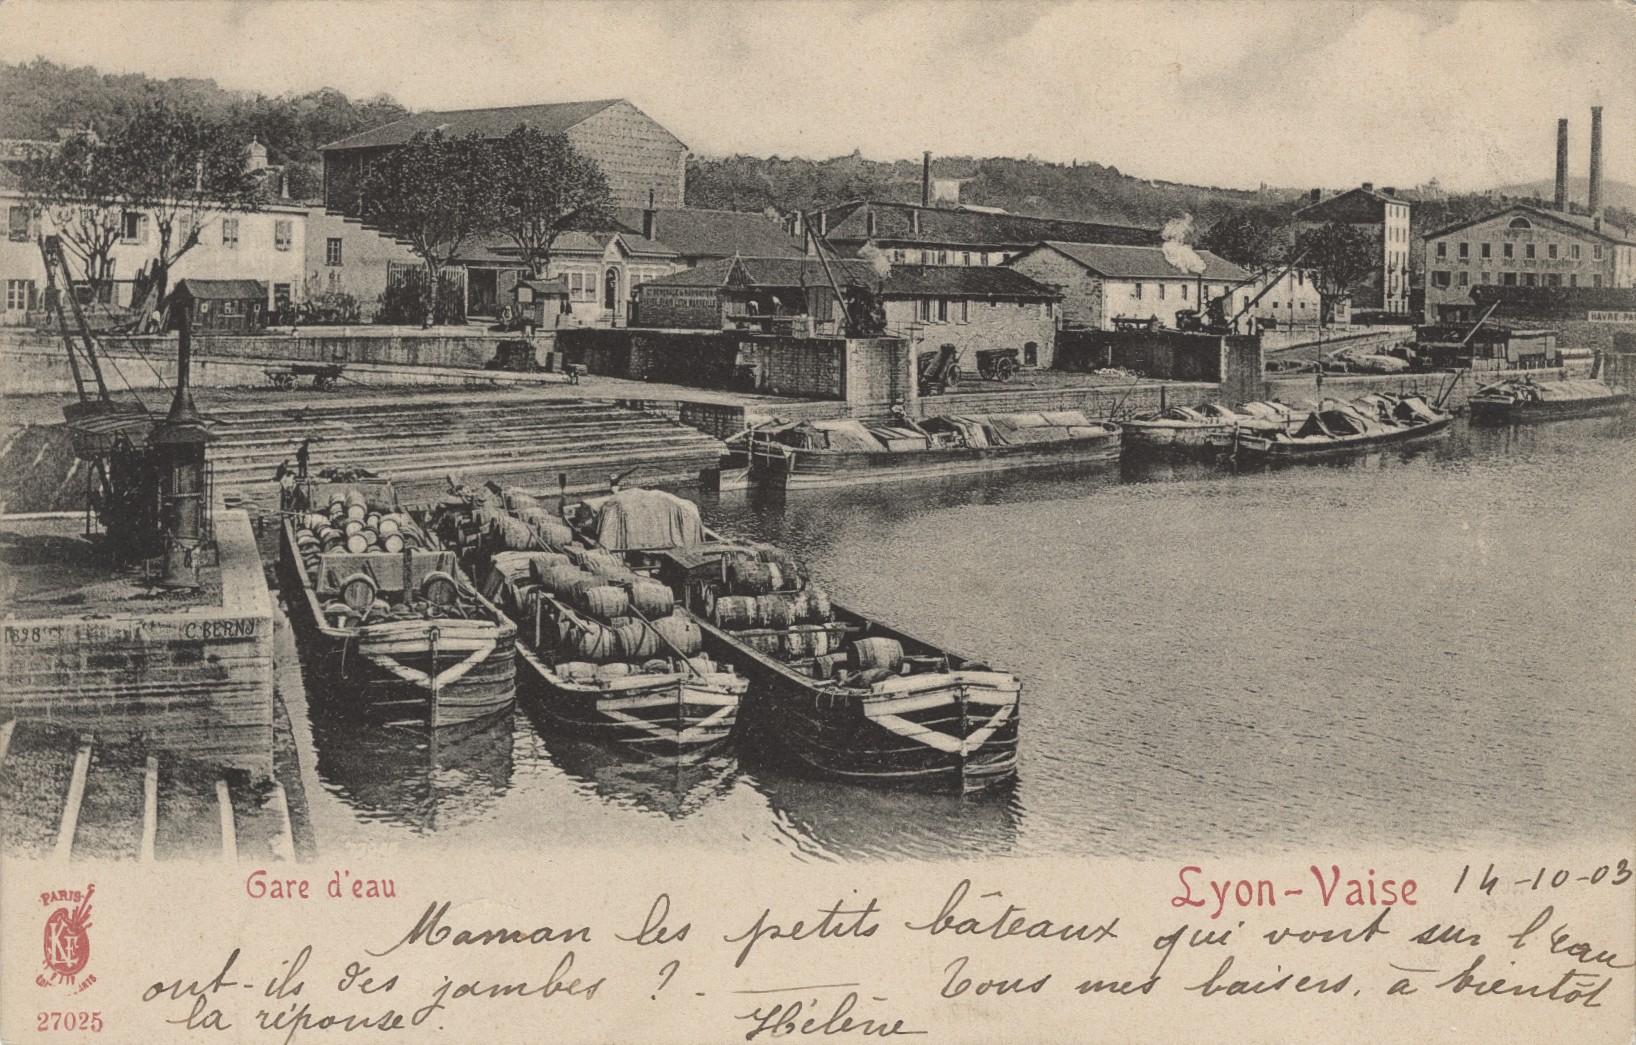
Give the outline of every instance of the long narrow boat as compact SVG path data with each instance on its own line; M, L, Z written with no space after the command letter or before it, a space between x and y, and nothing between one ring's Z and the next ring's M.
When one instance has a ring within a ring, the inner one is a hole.
M1431 405L1419 396L1398 397L1372 393L1350 402L1326 398L1297 428L1267 436L1240 436L1236 453L1244 459L1280 462L1323 459L1426 438L1446 430L1454 415Z
M1164 410L1142 413L1121 422L1124 450L1138 452L1214 453L1231 451L1237 438L1243 435L1269 437L1285 429L1285 423L1233 410L1219 404L1206 404L1196 408L1172 406Z
M452 552L436 548L416 522L401 510L390 482L378 480L335 482L304 480L282 519L282 563L290 617L306 654L309 689L332 711L367 715L411 713L436 727L473 721L511 708L514 700L515 626L497 607L469 584Z
M651 570L699 618L705 652L734 666L751 681L740 716L744 750L781 769L860 783L966 792L1011 778L1016 772L1021 683L1015 676L905 634L831 601L790 556L771 546L725 540L703 528L693 503L658 491L625 490L586 505L576 523L595 530L603 547L624 553L637 568Z
M1630 392L1613 387L1595 378L1536 381L1528 377L1514 378L1482 387L1468 398L1470 418L1474 423L1509 424L1605 416L1619 413L1627 409L1631 400Z
M747 435L750 471L791 490L890 481L992 470L1006 470L1118 457L1121 427L1109 422L1093 422L1077 411L1048 413L971 416L952 415L868 425L856 420L807 421L757 428Z
M477 511L483 523L479 553L484 593L510 612L520 627L517 648L523 669L521 691L559 731L591 737L656 758L685 761L703 757L725 746L733 730L748 681L704 654L700 623L692 614L675 606L672 592L659 582L633 574L617 556L581 545L568 527L523 493L490 491Z

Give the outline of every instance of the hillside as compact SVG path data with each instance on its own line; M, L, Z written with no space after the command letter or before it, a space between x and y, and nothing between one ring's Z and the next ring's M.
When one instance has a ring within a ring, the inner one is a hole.
M1603 185L1603 205L1609 207L1617 207L1629 211L1636 211L1636 187L1628 183L1604 178ZM1548 202L1554 199L1554 179L1547 178L1531 182L1519 183L1499 187L1494 190L1498 194L1516 197L1527 197L1537 195ZM1571 201L1583 205L1588 200L1588 178L1569 176L1569 196Z
M1297 203L1295 192L1262 193L1146 180L1125 175L1115 168L1092 163L1074 165L1015 158L954 156L933 158L933 177L961 179L960 203L1001 208L1012 213L1153 226L1185 213L1193 214L1199 227L1206 227L1224 214L1256 206L1288 211ZM859 198L918 203L921 198L921 163L913 160L873 161L854 154L823 160L746 157L699 157L689 161L687 201L690 206L748 210L807 210Z

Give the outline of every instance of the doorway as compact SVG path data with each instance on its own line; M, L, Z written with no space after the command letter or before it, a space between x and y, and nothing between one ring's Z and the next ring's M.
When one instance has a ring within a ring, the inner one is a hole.
M498 272L493 269L469 268L467 272L467 314L479 316L490 317L497 315L498 301Z
M620 278L618 269L611 266L605 272L603 308L616 312L616 318L620 299Z

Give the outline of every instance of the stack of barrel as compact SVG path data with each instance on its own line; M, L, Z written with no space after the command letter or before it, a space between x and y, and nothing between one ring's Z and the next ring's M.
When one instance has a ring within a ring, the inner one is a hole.
M474 520L483 534L489 551L547 551L565 548L573 544L574 533L563 520L542 506L536 498L515 489L501 491L486 490L474 513Z
M713 624L738 635L741 641L766 654L788 661L830 655L838 638L829 597L822 589L809 584L805 567L782 550L763 545L731 556L723 562L723 577L708 607Z
M433 548L430 539L416 521L406 513L370 505L362 492L349 488L332 492L325 512L309 512L294 521L295 545L309 579L317 586L325 552L359 555L376 553L393 554ZM389 621L464 616L466 611L460 606L461 586L451 575L436 571L423 578L420 591L382 591L374 575L368 570L355 570L336 580L336 596L322 607L324 618L334 626L346 628Z

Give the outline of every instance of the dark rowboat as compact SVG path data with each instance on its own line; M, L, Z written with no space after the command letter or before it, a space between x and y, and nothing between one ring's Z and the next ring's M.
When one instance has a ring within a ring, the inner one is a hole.
M1483 387L1471 395L1467 403L1473 423L1508 424L1604 416L1620 413L1628 408L1631 397L1629 393L1593 378L1539 381L1525 377L1511 379Z
M1364 396L1350 403L1327 398L1296 427L1266 436L1240 435L1236 454L1248 460L1293 461L1324 459L1422 439L1446 430L1454 415L1430 405L1419 396L1394 397L1376 393Z
M1077 410L1056 413L971 416L954 415L867 425L857 420L806 421L755 428L747 437L750 471L792 490L872 482L893 481L980 471L1013 469L1118 457L1121 428L1109 422L1092 422Z
M695 504L657 491L627 490L588 504L580 522L596 529L602 546L625 553L637 567L650 570L699 618L705 653L733 666L751 682L740 713L741 749L780 769L852 782L966 792L1008 779L1016 773L1020 682L1015 676L905 634L829 600L825 592L809 583L804 568L776 547L722 540L699 525Z
M368 715L413 713L434 727L470 722L511 708L514 700L515 626L497 607L469 584L451 551L440 549L400 507L391 484L382 480L345 482L304 480L283 517L281 555L288 611L308 662L309 687L327 711Z

